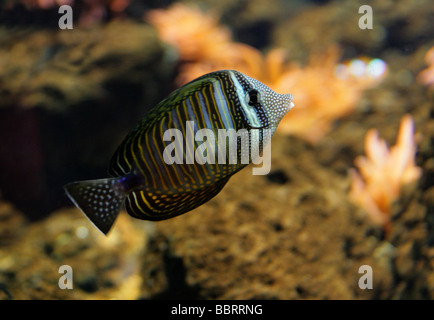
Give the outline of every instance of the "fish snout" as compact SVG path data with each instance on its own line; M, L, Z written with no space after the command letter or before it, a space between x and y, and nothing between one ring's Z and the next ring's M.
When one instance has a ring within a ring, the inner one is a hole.
M285 94L284 97L284 104L287 109L287 113L288 112L296 105L293 102L294 96L291 94Z

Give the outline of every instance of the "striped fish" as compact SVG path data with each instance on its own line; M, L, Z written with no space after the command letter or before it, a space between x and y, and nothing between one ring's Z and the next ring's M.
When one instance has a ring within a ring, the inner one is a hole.
M74 204L79 208L100 231L107 234L122 207L133 217L146 220L164 220L187 212L203 204L218 194L232 175L246 166L252 161L251 152L255 145L260 153L271 137L283 116L294 106L292 94L281 95L276 93L260 82L235 70L223 70L204 75L176 90L151 110L126 137L113 155L109 168L111 178L73 182L65 185L65 191ZM203 128L216 135L214 141L206 139L196 139ZM199 148L205 156L218 155L218 160L210 158L206 162L196 157ZM221 139L217 138L221 132L242 133L237 135L228 134ZM235 155L231 152L230 147L235 145ZM208 142L208 148L203 148L204 142ZM248 157L247 162L242 160L247 153Z

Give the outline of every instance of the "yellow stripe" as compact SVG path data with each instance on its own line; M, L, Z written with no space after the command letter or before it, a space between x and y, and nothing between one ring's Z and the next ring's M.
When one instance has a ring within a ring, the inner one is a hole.
M196 109L192 103L192 108L196 118L198 121L198 123L200 118L202 120L202 124L201 127L197 126L200 128L206 128L206 124L202 110L201 109L200 116L197 114ZM195 96L197 104L200 107L198 108L202 108L205 106L201 106L199 95L199 91L196 91ZM203 93L202 91L202 95L204 95Z
M143 126L137 133L136 135L138 139L137 142L139 148L140 156L143 162L144 166L146 166L148 173L144 170L142 166L139 166L140 169L145 177L147 178L151 177L154 188L156 188L156 183L154 178L152 174L151 168L149 167L148 162L145 156L141 141L144 133L147 126Z
M211 82L208 88L210 90L209 94L213 100L214 104L214 108L216 108L215 113L213 113L210 108L211 105L207 96L208 96L204 91L203 95L205 99L208 111L209 119L213 128L211 128L217 130L216 134L217 133L219 128L215 128L214 122L212 116L216 113L219 114L218 109L218 107L214 98L213 91L213 86L212 82L219 81L218 79L216 80ZM215 164L216 171L220 171L220 169L218 165L217 164L217 159L215 159L216 161L216 166ZM224 125L219 116L221 127L221 129L224 129ZM205 175L206 174L208 172L204 171ZM215 157L216 157L215 151L214 153Z
M174 129L173 126L172 114L169 114L168 117L168 123L167 128L170 129ZM174 171L177 176L178 179L181 185L182 181L183 182L181 178L178 174L176 168L178 167L174 167ZM182 159L181 160L182 162Z
M226 94L226 90L225 90L224 86L222 86L222 90L225 100L227 103L227 109L225 113L225 118L226 118L228 123L232 123L232 126L235 130L235 123L231 113L230 107L231 103L228 98ZM230 119L227 118L226 113L227 112L229 112ZM231 128L227 128L225 129L229 129Z
M197 115L196 110L195 104L193 104L193 98L197 99L196 100L196 105L200 108L202 107L198 97L198 95L197 97L198 91L196 91L196 95L195 97L191 96L190 99L190 103L197 122L199 122L198 119L201 118ZM199 173L199 169L195 169L198 174L198 176L201 181L202 184L203 182L202 178L202 174ZM194 154L195 156L196 147L197 147L195 143L194 144ZM186 105L184 106L188 116L188 109ZM199 167L203 170L201 170L204 174L204 171L203 166ZM198 127L199 128L200 128L199 124ZM196 161L195 157L194 160L195 161ZM196 164L195 167L196 168L197 168ZM194 140L195 142L195 137Z
M226 120L226 121L228 124L232 122L233 121L229 121L227 114L228 108L224 108L226 107L221 102L223 113L223 115ZM216 90L219 100L221 100L225 99L227 106L229 107L226 95L223 93L225 95L224 99L220 94L220 90L217 90L216 88ZM223 128L227 129L231 129L230 128L226 128L223 120ZM220 85L221 91L224 92L224 88ZM216 103L217 111L218 110L220 111L220 109ZM217 104L217 101L215 101L216 102ZM220 114L220 112L218 113Z
M166 163L165 162L164 168L165 166L166 171L171 182L172 186L175 186L176 184L172 178L172 171L175 171L173 167L171 168L170 169ZM162 142L163 140L163 136L164 134L163 129L164 121L161 121L160 124L160 136ZM181 183L181 182L178 178L179 184ZM163 163L164 162L164 158L162 158ZM164 144L163 141L162 144ZM176 175L176 172L175 173Z
M164 161L163 155L161 149L160 147L159 149L158 143L156 139L156 126L154 126L153 133L153 140L159 156L159 162L164 168L170 181L172 186L174 185L174 181L172 179L169 171L168 170L167 166ZM166 182L163 178L163 185L165 186L164 189L168 189L168 187L165 182ZM164 121L160 121L160 132L162 132L161 126L163 122ZM161 138L162 140L162 135Z
M134 148L134 141L135 137L137 140L137 135L134 135L132 139L130 149L133 158L136 165L142 173L145 177L146 176L143 170L142 171L142 166L140 165L136 155L133 148ZM140 150L140 143L139 145L138 144ZM132 167L131 168L132 170Z
M123 154L124 154L123 158L129 167L130 169L131 167L131 165L129 161L128 160L126 153L127 148L126 147L128 143L128 141L127 141L123 151L124 151Z
M189 178L191 183L193 183L194 179L193 178L184 166L185 165L181 165L176 167L177 168L181 168L181 171ZM184 138L185 136L185 131L183 125L182 127L182 122L180 118L179 120L178 108L174 111L177 113L178 117L181 128L179 128L179 129L183 135ZM169 128L174 125L174 123L172 119L172 114L170 114L169 117L170 122L169 124ZM186 182L184 179L180 178L180 182L184 183ZM182 157L184 157L184 153L183 151ZM184 162L185 157L182 161L184 164Z
M150 205L150 204L146 199L144 195L144 192L142 191L140 191L140 194L143 201L148 207L149 208L153 211L156 212L161 212L160 210L156 210L155 208ZM145 211L144 213L146 214Z
M195 171L200 182L200 185L204 184L203 183L202 175L201 175L197 166L195 163L196 159L195 158L196 145L194 137L195 137L194 133L194 129L192 127L191 135L193 138L193 151L192 149L193 155L193 164L190 165L193 166L194 170ZM194 181L193 183L195 183Z
M145 158L143 150L142 143L141 145L142 134L138 134L138 140L137 142L140 154L140 156L145 167L146 166L150 174L151 170L147 163L147 161ZM139 168L143 175L146 177L147 175L143 169L142 166L139 166Z
M217 126L218 128L225 129L224 123L223 122L220 116L219 116L220 114L218 106L213 93L212 86L210 88L211 91L210 94L214 104L215 112L216 113L210 113L210 115L212 114L214 118L216 114L218 115L218 119L220 123L220 126Z
M210 107L211 107L210 103L209 102L208 95L204 92L203 97L204 95L205 102L208 112L208 117L210 122L213 127L214 128L212 116L213 114ZM212 84L207 87L211 90L210 94L212 95ZM206 88L205 86L203 90L207 89Z
M149 134L148 132L145 136L145 140L146 144L145 145L148 152L148 156L154 164L156 166L152 153L153 153L151 149L150 148L149 138ZM150 174L152 178L154 188L156 189L157 188L157 184L154 173L152 170L150 170Z
M134 198L134 201L137 207L141 212L146 214L145 210L143 210L143 209L140 205L136 197L136 192L133 192L132 194ZM140 217L140 215L138 215L136 216Z
M182 118L179 112L179 108L176 108L176 111L180 125L182 128L182 130L184 138L186 137L186 122L185 125L182 123ZM185 170L183 171L186 172L187 176L190 176L191 182L193 185L195 182L195 181L191 175ZM196 173L200 180L200 175L195 165L193 165L194 169L196 172ZM185 148L185 156L184 158L186 161L187 157L187 148ZM193 154L193 158L194 160L194 156ZM193 148L194 149L194 145ZM194 152L194 150L192 151ZM182 165L181 167L183 167Z
M155 165L155 167L159 176L160 176L160 180L163 185L163 189L167 189L167 185L166 184L163 176L161 171L160 170L158 163L156 161L155 157L152 155L151 157L152 161ZM156 143L155 138L155 130L156 126L154 125L152 129L153 130L152 132L153 140L154 140L155 150L156 148L158 153L159 151L155 143ZM147 142L149 143L148 139ZM148 135L147 136L148 138Z

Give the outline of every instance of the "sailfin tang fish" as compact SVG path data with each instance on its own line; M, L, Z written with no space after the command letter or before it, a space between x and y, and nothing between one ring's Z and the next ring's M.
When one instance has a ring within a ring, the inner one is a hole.
M284 115L294 106L292 94L278 94L260 82L234 70L223 70L207 74L196 79L176 90L152 109L131 131L117 149L112 157L109 168L111 178L73 182L65 185L65 191L74 204L80 209L101 232L107 234L122 207L133 217L146 220L163 220L188 212L208 201L219 193L231 176L252 162L251 151L256 147L257 151L261 152L270 139ZM247 162L242 160L247 153ZM220 136L221 131L226 135Z

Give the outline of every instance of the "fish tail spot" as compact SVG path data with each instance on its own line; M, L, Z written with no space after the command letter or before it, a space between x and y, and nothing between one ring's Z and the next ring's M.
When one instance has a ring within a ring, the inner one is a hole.
M84 214L102 233L107 234L114 222L121 209L126 197L126 193L124 187L123 187L121 178L106 178L108 179L103 179L80 181L70 183L64 186L66 193L71 200Z

